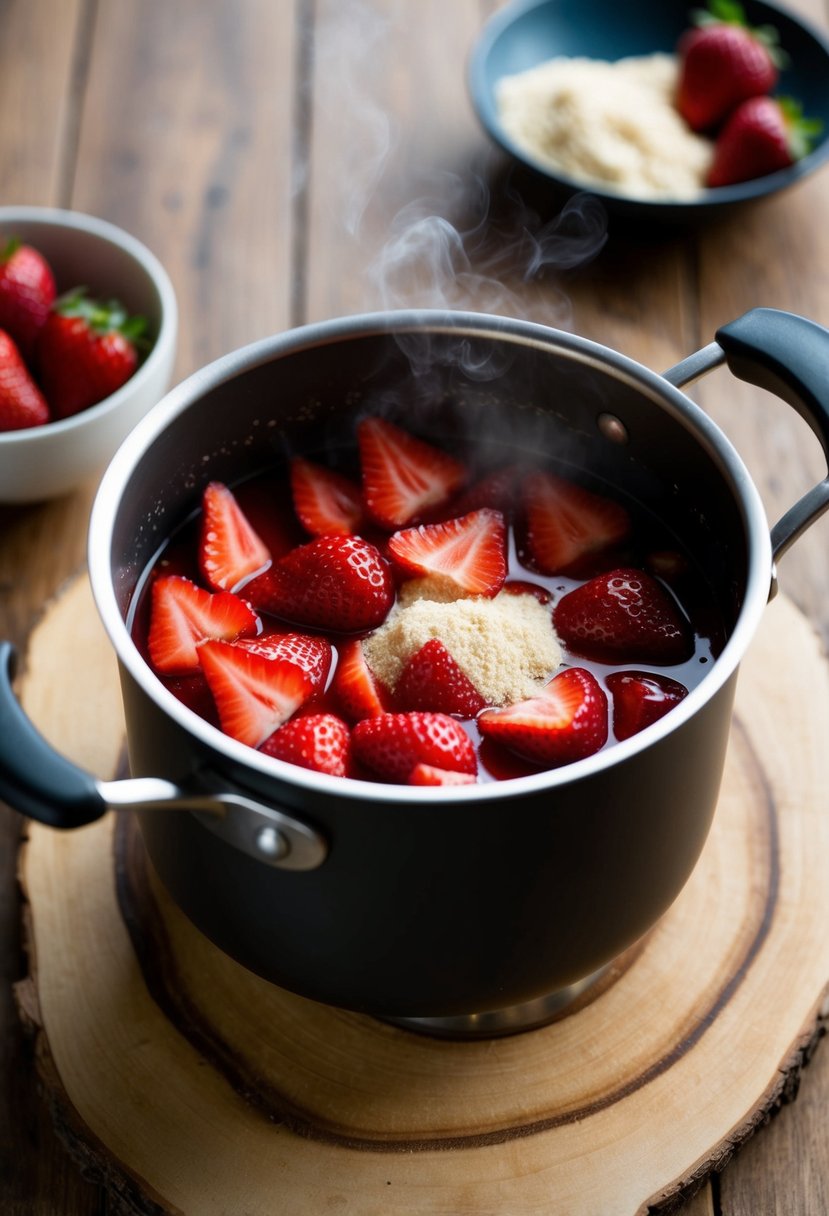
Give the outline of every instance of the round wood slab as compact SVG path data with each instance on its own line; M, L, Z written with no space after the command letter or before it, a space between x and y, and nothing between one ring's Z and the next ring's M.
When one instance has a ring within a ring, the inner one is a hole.
M655 929L582 1001L546 1028L495 1040L450 1043L288 995L245 971L205 940L169 901L145 859L138 833L114 816L70 834L32 826L20 868L30 936L30 977L18 987L19 1005L36 1033L38 1062L56 1117L73 1151L133 1211L197 1216L350 1213L360 1216L624 1216L676 1209L796 1087L799 1071L822 1030L829 976L829 818L825 805L829 774L829 671L812 629L791 603L781 597L769 606L741 674L725 781L709 842L685 890ZM22 692L27 709L47 737L88 768L107 778L117 773L123 746L116 664L96 617L85 579L77 582L51 607L33 637Z

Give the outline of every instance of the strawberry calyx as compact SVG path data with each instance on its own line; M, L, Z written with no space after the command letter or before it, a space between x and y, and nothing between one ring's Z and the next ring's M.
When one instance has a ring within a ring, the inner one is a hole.
M4 264L10 260L13 256L23 245L22 239L16 236L11 236L0 251L0 264Z
M804 117L802 103L795 99L787 96L778 96L773 99L780 109L785 126L789 151L793 161L801 160L812 151L816 139L823 133L823 121L817 118Z
M743 29L765 47L775 67L779 69L785 68L790 62L788 55L780 45L778 29L770 23L754 27L749 25L742 5L736 0L709 0L708 8L692 10L690 16L692 23L700 29L709 28L716 25L728 25Z
M147 322L145 317L138 315L131 316L120 302L114 299L103 301L89 297L86 287L76 287L63 294L54 301L52 310L62 316L83 319L92 331L98 335L117 333L129 341L139 350L149 346L146 336Z

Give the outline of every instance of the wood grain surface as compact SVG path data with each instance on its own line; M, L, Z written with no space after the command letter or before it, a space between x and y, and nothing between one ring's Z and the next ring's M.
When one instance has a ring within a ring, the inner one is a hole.
M546 1028L494 1041L449 1043L288 994L245 970L205 939L169 899L148 865L135 822L113 815L73 834L33 826L20 866L29 940L30 973L16 991L34 1036L38 1072L67 1147L113 1193L127 1195L133 1211L216 1216L233 1209L242 1180L248 1216L268 1216L277 1186L286 1210L310 1215L340 1202L365 1216L436 1216L445 1211L529 1213L540 1209L552 1216L616 1216L673 1211L742 1146L795 1089L829 1012L829 887L829 824L822 805L829 764L822 742L829 730L829 671L812 628L786 598L768 607L742 671L722 793L712 832L695 872L668 914L588 995ZM56 600L32 635L21 697L47 738L88 769L114 776L124 749L117 672L83 576ZM67 634L75 639L63 683L51 678ZM800 687L811 685L813 714L796 726ZM94 690L80 712L70 690L83 681ZM793 674L790 686L778 688L776 662Z
M160 256L171 274L182 311L176 379L235 347L291 324L394 304L450 303L523 315L583 333L661 370L710 340L716 327L758 303L790 309L829 324L829 274L826 173L698 232L631 238L613 231L599 258L579 268L547 265L542 277L526 282L520 210L503 192L504 166L476 124L464 89L462 64L493 0L175 0L1 0L4 38L0 41L0 177L3 203L62 205L87 210L128 228ZM59 1144L36 1088L32 1058L13 1007L10 984L23 973L14 878L20 821L5 809L0 816L0 1202L4 1216L110 1216L114 1200L84 1181ZM745 1216L785 1211L817 1216L829 1210L829 1138L826 1133L829 1053L819 1051L805 1074L800 1095L686 1210L689 1216ZM0 508L0 631L22 647L45 604L84 561L86 525L94 484L63 499L31 508ZM813 438L788 407L718 370L691 392L735 440L774 520L825 470ZM780 566L781 585L825 640L829 637L825 523L803 538ZM444 217L467 235L469 268L459 281L424 274L424 249L413 260L405 234L433 216ZM789 0L789 6L826 31L829 21L825 0Z

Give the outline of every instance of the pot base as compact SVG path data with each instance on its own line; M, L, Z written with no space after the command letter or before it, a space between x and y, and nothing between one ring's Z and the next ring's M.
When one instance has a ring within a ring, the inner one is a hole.
M531 1001L481 1013L431 1017L386 1017L379 1020L414 1032L441 1038L459 1040L472 1040L507 1036L541 1028L555 1020L579 999L583 997L606 976L612 964L607 965L573 984Z

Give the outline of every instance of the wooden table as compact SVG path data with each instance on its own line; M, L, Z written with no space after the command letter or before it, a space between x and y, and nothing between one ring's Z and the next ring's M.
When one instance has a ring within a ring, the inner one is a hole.
M539 230L539 219L504 204L503 163L477 125L465 92L463 64L475 34L497 4L490 0L199 0L4 0L0 62L0 175L4 203L59 205L95 213L132 231L158 254L172 275L182 313L176 379L243 343L306 321L390 306L444 304L522 315L597 339L660 371L710 340L716 327L758 303L785 308L829 324L829 174L695 233L630 238L615 230L599 257L580 266L572 228L561 230L543 275L525 283L528 249L519 229ZM36 1093L32 1064L13 1006L11 984L22 973L14 863L20 820L4 808L0 818L0 1207L6 1216L88 1216L114 1211L103 1194L82 1180L58 1143ZM684 1209L691 1216L745 1216L784 1211L809 1216L829 1210L829 1142L824 1115L829 1094L829 1052L823 1050L806 1070L799 1097ZM94 484L67 498L35 507L0 509L0 633L22 647L43 605L83 563L86 525ZM824 472L818 447L805 425L776 400L718 373L699 386L696 396L739 446L774 520ZM808 534L782 564L781 584L826 641L829 631L826 523ZM443 272L447 228L426 218L439 215L463 234L469 272L461 282ZM789 0L789 5L825 28L829 14L823 0ZM598 243L587 218L578 225L587 252ZM414 258L401 236L424 238Z

